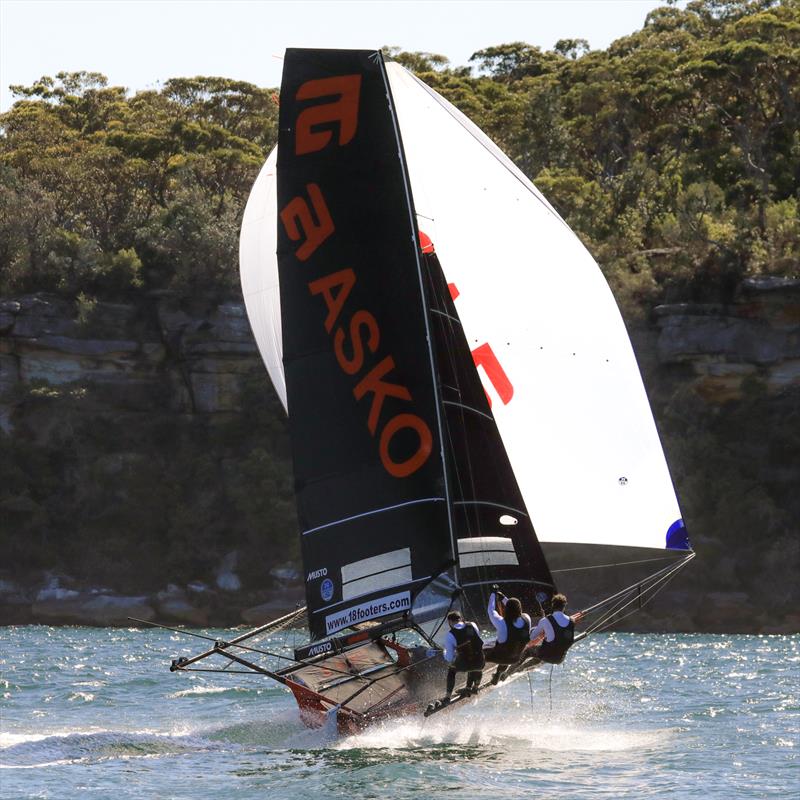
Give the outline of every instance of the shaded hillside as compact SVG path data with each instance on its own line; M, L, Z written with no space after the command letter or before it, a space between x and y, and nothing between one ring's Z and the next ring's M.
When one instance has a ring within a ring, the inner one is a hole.
M1 619L121 620L126 613L195 622L238 622L241 611L273 601L269 609L289 607L301 595L286 588L296 584L297 542L284 416L264 373L240 303L180 303L174 296L161 293L132 304L98 302L89 321L82 320L80 306L46 294L21 296L0 303L0 383L2 548L12 566L0 574ZM800 625L796 576L800 560L798 480L800 455L800 281L769 279L745 283L732 304L659 307L653 324L634 326L633 339L698 559L651 611L632 622L645 627L714 630L796 630ZM771 603L764 609L761 596L767 586Z

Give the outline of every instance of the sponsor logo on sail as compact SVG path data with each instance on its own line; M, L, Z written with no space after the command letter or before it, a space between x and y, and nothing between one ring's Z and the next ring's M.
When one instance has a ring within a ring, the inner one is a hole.
M322 577L326 577L328 572L326 568L322 568L309 572L307 578L307 583Z
M320 587L320 593L321 597L324 602L329 602L333 596L334 592L334 585L332 579L326 578L322 583Z
M342 629L364 621L391 614L409 610L411 606L411 599L409 590L377 599L351 607L344 611L326 616L325 621L327 634L331 634Z

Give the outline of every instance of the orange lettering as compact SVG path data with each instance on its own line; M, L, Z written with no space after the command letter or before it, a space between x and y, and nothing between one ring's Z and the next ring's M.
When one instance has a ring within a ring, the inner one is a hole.
M348 268L329 275L309 283L308 287L312 295L322 294L328 310L325 322L326 331L330 333L356 280L353 270ZM334 296L334 289L338 290Z
M339 124L338 145L344 145L351 141L357 129L361 75L356 74L329 78L310 80L301 85L295 98L299 101L338 96L338 99L315 105L300 112L297 118L295 141L295 155L302 155L321 150L331 141L333 131L329 128L318 130L320 125Z
M304 240L300 247L296 250L296 257L301 261L306 261L321 244L333 233L335 228L326 203L318 185L310 182L306 187L313 209L313 216L306 200L299 196L292 199L280 213L280 217L287 235L294 241Z
M349 328L353 353L352 358L348 359L344 352L345 334L342 328L338 328L334 335L334 349L338 363L344 372L350 375L354 375L362 368L364 361L364 346L360 334L360 328L365 328L368 333L367 346L370 352L374 354L379 344L380 337L378 324L374 316L366 310L358 310L351 318Z
M380 440L380 458L385 469L394 477L403 478L412 474L422 466L430 455L432 447L432 435L427 425L420 417L410 414L398 414L390 420L382 430ZM391 440L395 433L404 428L410 428L416 431L420 440L418 449L410 458L402 462L396 462L391 459L389 452L389 447Z
M392 356L387 356L370 371L353 389L353 394L357 401L362 399L366 393L370 392L374 394L371 405L368 420L368 425L370 432L374 436L379 419L382 406L385 398L389 396L411 401L411 394L403 385L382 382L382 378L394 368L395 364Z

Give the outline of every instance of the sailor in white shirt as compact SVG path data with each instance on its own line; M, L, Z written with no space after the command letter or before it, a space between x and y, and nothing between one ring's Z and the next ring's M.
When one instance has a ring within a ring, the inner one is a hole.
M526 614L522 613L520 601L516 598L507 598L499 591L491 593L487 612L489 618L498 633L495 643L485 650L486 660L499 665L492 678L492 683L497 683L505 674L507 666L517 663L524 649L529 641L529 634L531 623L530 617ZM498 611L498 604L503 610L502 616Z
M581 619L583 615L580 611L571 617L564 613L568 601L563 594L555 594L551 600L552 613L541 618L530 634L531 645L525 651L525 656L532 656L548 663L556 664L561 662L574 641L574 631L575 623Z
M476 691L479 685L485 660L483 653L483 642L477 626L474 622L465 622L460 612L452 610L447 617L450 628L444 639L444 658L450 665L447 676L447 686L444 701L448 703L454 689L457 672L466 671L467 673L466 691Z

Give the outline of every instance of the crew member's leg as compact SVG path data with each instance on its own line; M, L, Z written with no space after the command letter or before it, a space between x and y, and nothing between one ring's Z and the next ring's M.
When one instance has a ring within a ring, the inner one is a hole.
M446 691L446 698L450 698L454 689L457 671L454 668L450 667L447 674Z

